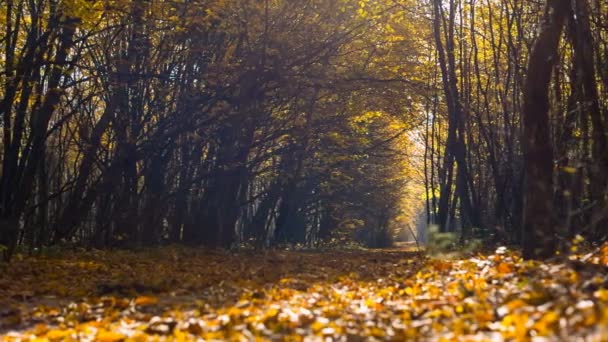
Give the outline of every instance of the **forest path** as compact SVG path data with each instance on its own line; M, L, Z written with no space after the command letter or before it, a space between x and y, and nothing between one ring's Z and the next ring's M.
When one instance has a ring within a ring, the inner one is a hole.
M517 339L525 341L535 336L562 338L569 336L608 336L608 292L605 274L597 273L602 269L589 264L589 268L574 269L566 264L545 264L524 262L514 253L501 249L496 254L459 260L425 257L419 253L403 251L412 246L402 245L392 249L382 250L295 252L291 251L243 252L236 253L176 248L171 247L138 252L114 251L85 251L65 253L55 257L24 258L4 267L0 276L0 333L6 341L41 337L50 340L96 340L101 341L146 340L154 336L171 340L255 340L301 340L304 335L310 340L336 339L357 340L364 338L382 340L434 340L439 337L458 340L464 336L490 340ZM604 253L588 261L605 262Z

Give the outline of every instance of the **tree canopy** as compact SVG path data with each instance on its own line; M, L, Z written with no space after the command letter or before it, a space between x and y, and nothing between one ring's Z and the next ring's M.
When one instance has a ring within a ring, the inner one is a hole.
M123 341L142 339L288 339L303 335L320 339L498 339L524 341L538 337L550 339L607 335L608 307L608 2L593 0L0 0L0 255L0 335L8 326L14 339Z
M0 67L2 132L0 187L0 244L8 258L18 246L33 249L64 243L100 247L128 247L177 243L227 248L242 245L265 247L288 243L314 246L323 241L353 239L370 246L387 246L397 234L416 230L422 215L443 232L455 232L462 242L478 239L495 243L522 244L527 257L550 256L579 233L595 242L605 239L608 172L606 91L608 84L606 5L599 1L514 2L505 0L471 0L253 1L209 0L184 1L72 0L3 0Z

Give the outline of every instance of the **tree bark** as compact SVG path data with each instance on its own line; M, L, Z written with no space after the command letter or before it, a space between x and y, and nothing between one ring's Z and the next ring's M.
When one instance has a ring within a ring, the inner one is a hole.
M552 72L557 58L558 46L568 12L569 0L548 0L540 29L540 33L532 49L528 66L528 77L525 84L523 111L524 137L523 145L524 153L524 172L525 176L524 195L523 253L524 259L544 259L552 256L556 248L556 222L553 211L553 148L550 137L549 108L549 88Z

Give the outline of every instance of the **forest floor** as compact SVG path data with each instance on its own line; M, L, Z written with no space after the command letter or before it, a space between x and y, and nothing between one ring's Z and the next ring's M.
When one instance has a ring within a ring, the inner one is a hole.
M608 340L608 280L605 265L608 260L608 247L593 254L579 255L578 260L549 263L523 262L517 254L500 247L495 254L470 257L431 257L405 249L313 252L279 251L257 252L217 252L167 247L139 252L115 251L83 251L63 252L55 256L17 258L0 269L0 341L25 340L141 341L150 340L287 340L291 341L426 340L434 341L453 340L514 340L518 341L537 340Z

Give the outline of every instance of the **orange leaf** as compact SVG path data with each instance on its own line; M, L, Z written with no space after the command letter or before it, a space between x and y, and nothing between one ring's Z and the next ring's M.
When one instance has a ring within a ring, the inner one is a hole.
M136 298L134 302L136 305L141 306L153 305L158 303L158 298L149 296L139 296L141 297Z
M512 264L504 262L501 262L497 267L498 272L503 274L508 273L510 273L514 271L514 268Z

